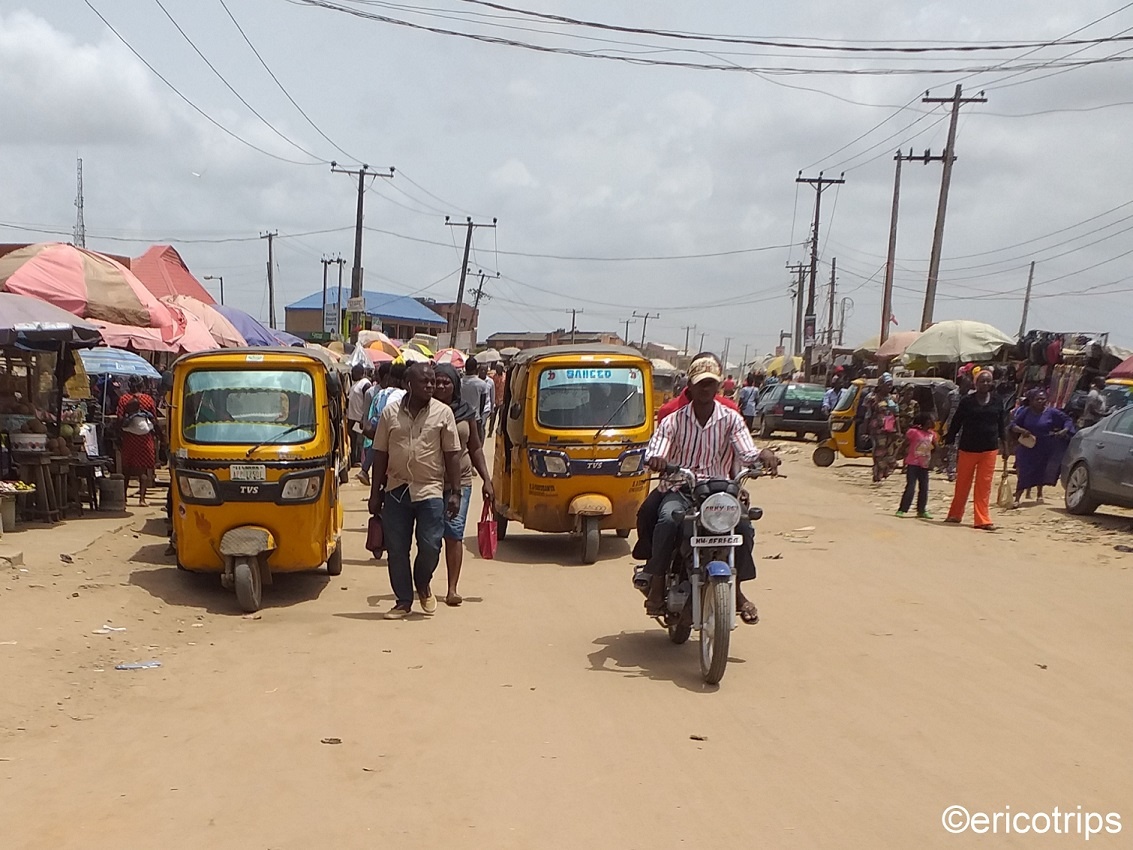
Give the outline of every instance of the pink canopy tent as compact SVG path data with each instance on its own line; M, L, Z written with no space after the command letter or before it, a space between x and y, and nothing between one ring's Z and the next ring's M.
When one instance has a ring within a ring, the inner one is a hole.
M98 328L102 335L104 341L109 347L138 351L173 353L178 353L180 350L177 344L168 342L164 338L161 330L150 328L143 328L96 321L90 322Z
M217 349L221 347L209 331L205 323L193 313L189 312L174 304L166 304L176 322L177 333L173 341L179 351L186 353Z
M143 254L130 262L130 270L158 300L176 296L190 296L208 305L216 302L206 289L191 273L177 251L170 245L154 245Z
M177 330L171 313L125 266L106 256L62 243L41 243L24 247L0 257L0 290L36 298L61 308L76 316L97 322L155 329L169 342L176 337Z
M901 331L889 335L885 343L880 346L874 355L875 359L879 361L892 359L903 355L908 347L921 335L921 331Z
M1115 379L1133 379L1133 356L1123 361L1113 370L1109 373L1108 377Z
M209 333L221 348L243 347L247 345L246 340L225 316L212 307L210 303L205 303L193 297L182 295L164 299L166 303L179 308L186 313L194 315L203 322Z

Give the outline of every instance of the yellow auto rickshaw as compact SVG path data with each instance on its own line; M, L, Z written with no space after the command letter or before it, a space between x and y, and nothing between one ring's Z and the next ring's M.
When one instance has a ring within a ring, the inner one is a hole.
M346 448L342 380L329 359L314 349L289 348L239 348L185 355L173 365L169 437L170 444L173 542L179 569L220 574L223 587L234 589L240 607L249 612L260 609L263 585L271 585L273 573L313 570L325 564L329 576L341 574L343 512L339 497L339 473Z
M877 385L877 379L857 379L843 390L837 403L830 413L830 436L816 447L812 455L813 462L820 467L827 467L833 464L838 455L848 458L860 458L870 456L872 449L870 438L864 433L862 421L865 412L864 403ZM893 393L898 396L905 387L911 386L920 410L932 412L940 432L948 416L948 406L955 397L956 385L948 379L930 377L926 378L895 378Z
M649 476L643 460L655 419L651 362L633 348L601 345L548 346L526 351L515 358L508 373L503 403L506 418L502 438L496 440L493 482L495 487L498 538L505 539L509 521L521 522L526 528L544 532L573 532L579 536L583 564L597 561L601 529L613 530L624 539L635 526L637 510L649 491Z
M658 409L674 397L676 382L680 371L674 365L663 359L655 358L651 360L653 380L654 402Z

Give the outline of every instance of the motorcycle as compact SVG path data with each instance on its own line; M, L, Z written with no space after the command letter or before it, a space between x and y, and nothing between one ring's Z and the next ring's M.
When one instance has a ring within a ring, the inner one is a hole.
M695 628L700 634L700 662L702 677L707 684L718 684L723 677L728 660L731 631L736 627L736 549L745 544L737 528L744 515L753 522L762 518L762 508L748 506L744 482L759 477L762 467L746 469L733 480L698 480L693 471L670 465L665 475L684 478L681 490L689 507L676 515L681 525L680 541L666 576L666 612L656 621L666 628L671 641L678 645L685 643ZM640 567L634 574L633 584L647 597L650 576Z

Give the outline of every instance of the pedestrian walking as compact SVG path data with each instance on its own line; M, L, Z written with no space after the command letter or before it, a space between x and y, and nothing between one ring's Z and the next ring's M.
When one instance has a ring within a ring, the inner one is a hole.
M482 441L486 434L485 423L486 414L490 413L491 407L491 384L480 376L480 366L475 357L471 356L465 361L465 375L462 381L460 391L461 397L476 413L477 424Z
M156 466L157 444L159 435L157 421L157 408L153 397L144 391L141 378L134 376L128 380L129 391L118 399L116 411L120 434L121 458L124 480L124 493L128 488L130 477L137 477L139 484L139 506L146 506L148 488L152 485Z
M1018 508L1025 491L1037 487L1037 504L1044 504L1043 488L1057 483L1060 475L1062 458L1068 446L1069 439L1075 432L1074 422L1064 412L1049 405L1045 391L1037 387L1026 394L1025 404L1017 409L1009 431L1019 437L1015 452L1017 482L1013 507Z
M361 467L355 478L366 486L370 486L370 472L373 462L373 450L372 443L380 416L386 406L404 395L404 380L406 368L405 363L381 363L378 369L378 379L379 389L372 395L366 417L362 423L363 442Z
M492 371L491 380L493 387L493 407L489 419L487 433L488 437L492 437L497 426L503 428L503 402L506 384L505 368L501 362L496 362Z
M431 363L411 363L406 372L408 389L402 398L386 406L380 417L373 442L374 457L369 513L381 516L391 586L396 600L394 607L384 615L386 619L403 619L411 612L414 590L426 614L434 614L438 604L431 590L431 581L440 558L445 519L458 516L461 501L460 444L456 421L450 406L434 399L435 373ZM411 567L410 551L415 536L418 551Z
M755 416L759 395L758 389L755 385L755 376L749 374L745 380L744 385L740 388L738 396L738 405L740 412L749 431L753 429Z
M913 424L905 433L907 449L905 460L906 485L896 516L901 519L908 515L915 492L917 499L917 517L924 519L933 519L927 510L929 481L929 471L938 437L934 429L934 419L930 412L919 413Z
M1092 379L1084 407L1078 422L1078 427L1084 429L1095 424L1111 412L1104 397L1105 381L1102 377Z
M365 367L361 365L354 365L351 370L351 377L352 383L348 393L347 408L347 417L350 440L350 463L351 467L358 465L361 461L363 435L362 430L362 423L367 411L366 398L372 382L368 376Z
M873 468L872 477L874 484L886 480L896 467L900 451L900 434L898 430L899 405L893 397L893 378L887 371L878 379L878 383L864 405L863 422L867 435L872 442Z
M1006 411L992 394L994 381L992 371L984 369L975 374L975 391L960 399L945 438L946 445L958 444L957 474L953 499L945 521L949 523L961 523L974 484L973 507L975 528L983 530L996 531L990 515L990 498L998 455L1005 451L1006 423Z
M475 421L474 411L456 392L462 380L454 366L443 364L435 367L436 376L434 398L452 409L456 422L460 443L461 499L459 512L453 517L446 517L444 532L444 548L448 585L444 601L451 607L459 606L464 601L457 590L463 562L466 522L472 491L473 471L479 474L483 482L482 493L483 501L494 507L494 490Z

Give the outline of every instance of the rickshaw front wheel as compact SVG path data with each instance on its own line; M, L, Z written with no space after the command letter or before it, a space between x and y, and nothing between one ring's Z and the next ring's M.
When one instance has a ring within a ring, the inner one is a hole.
M497 527L497 540L504 540L507 534L508 522L508 518L498 513L495 514L495 519Z
M242 557L236 561L233 571L233 582L238 603L245 612L254 613L260 609L262 598L262 581L259 566L252 558Z
M328 558L326 565L327 574L331 577L341 575L343 567L342 542L340 537L336 542L336 546L335 550Z
M623 539L628 539L631 533L631 529L625 528L618 528L616 532L617 537Z
M600 542L600 517L582 517L581 552L581 559L584 564L593 564L597 561Z
M834 463L836 456L835 451L827 445L820 445L813 451L812 459L815 465L819 467L829 467Z

